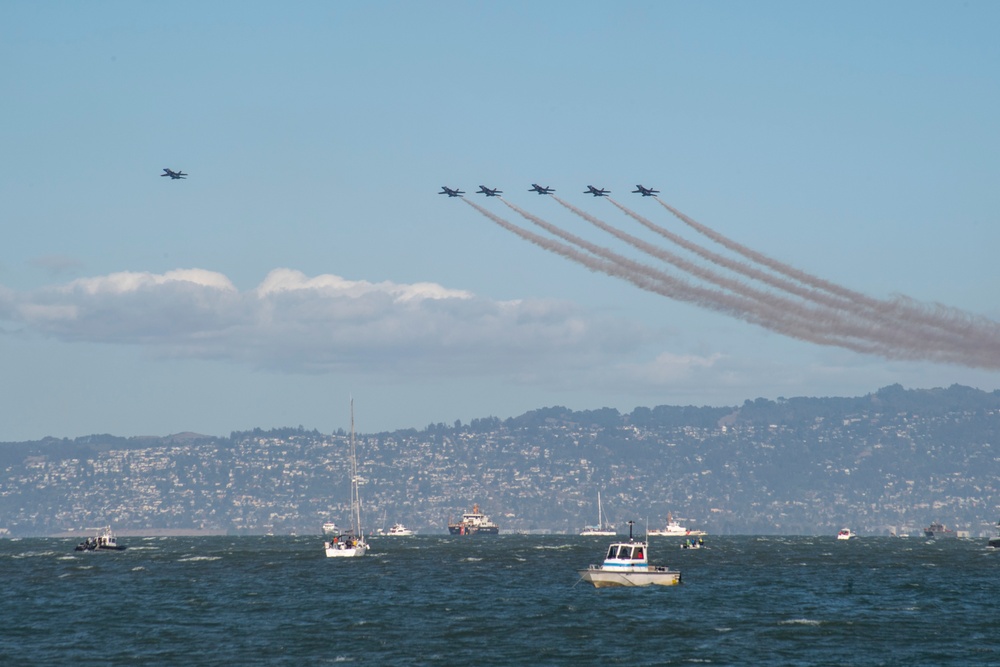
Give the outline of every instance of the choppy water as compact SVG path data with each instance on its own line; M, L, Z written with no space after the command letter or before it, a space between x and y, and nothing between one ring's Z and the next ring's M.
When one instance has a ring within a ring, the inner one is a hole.
M565 536L505 536L372 538L372 552L362 559L326 559L320 537L119 538L130 549L119 553L76 553L73 539L0 540L0 574L7 603L0 608L0 664L61 665L92 662L107 664L280 665L351 663L374 665L845 665L945 665L1000 664L1000 610L996 607L1000 556L979 540L863 538L841 543L830 537L709 537L705 550L681 550L674 538L653 538L651 562L682 570L682 586L599 590L578 581L577 569L601 561L608 538Z

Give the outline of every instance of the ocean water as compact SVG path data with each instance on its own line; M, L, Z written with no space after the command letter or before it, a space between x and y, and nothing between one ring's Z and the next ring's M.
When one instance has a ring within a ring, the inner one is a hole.
M681 586L598 590L580 581L576 570L601 561L609 537L502 535L498 537L419 536L411 538L372 538L370 555L357 559L325 559L320 536L278 537L119 538L129 549L118 553L76 553L69 539L0 540L0 573L7 602L0 609L0 664L43 665L318 665L350 663L376 665L1000 665L999 554L987 548L985 539L864 538L841 542L832 537L708 537L704 550L682 550L676 538L652 538L650 563L682 570Z

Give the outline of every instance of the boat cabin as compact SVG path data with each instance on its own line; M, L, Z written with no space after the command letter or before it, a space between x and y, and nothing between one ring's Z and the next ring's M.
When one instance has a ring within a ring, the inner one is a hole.
M629 521L629 542L615 542L610 545L602 565L590 565L587 569L579 571L582 580L593 584L597 588L619 586L675 585L680 583L681 573L664 567L651 567L648 563L648 543L632 539L632 529L634 522Z
M618 569L640 567L645 568L648 566L647 553L648 548L646 542L632 542L612 543L609 547L603 566Z

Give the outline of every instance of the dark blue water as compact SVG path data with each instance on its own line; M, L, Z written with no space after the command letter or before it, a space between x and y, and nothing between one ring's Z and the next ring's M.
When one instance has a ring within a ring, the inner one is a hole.
M861 538L843 543L831 537L710 537L703 550L682 550L672 538L653 538L651 562L682 570L682 586L599 590L578 581L577 569L602 560L608 537L544 536L372 538L372 553L361 559L326 559L319 537L120 538L130 549L119 553L75 553L75 540L49 539L0 540L0 571L6 603L0 609L0 664L60 665L94 662L106 664L281 665L352 663L375 665L914 665L1000 664L1000 610L996 607L1000 557L979 540L926 541L918 538Z

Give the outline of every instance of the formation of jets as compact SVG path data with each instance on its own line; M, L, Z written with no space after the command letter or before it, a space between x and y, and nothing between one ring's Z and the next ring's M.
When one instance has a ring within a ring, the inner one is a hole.
M169 176L172 180L183 179L187 176L182 170L174 171L168 168L163 168L164 173L159 176L164 177Z
M642 197L651 196L656 196L660 191L651 188L647 188L641 185L637 184L637 190L633 190L632 193L641 193Z
M636 190L630 191L644 197L651 196L655 197L659 194L659 190L642 186L637 183ZM610 190L599 188L589 184L583 194L590 194L596 197L605 197L610 194ZM484 185L480 185L476 194L483 194L489 197L499 197L503 191L496 188L489 188ZM543 186L533 183L529 191L542 195L546 195L555 192L554 188ZM437 194L445 194L451 197L461 197L466 193L460 190L442 186L442 190ZM172 175L177 172L171 172L167 174L162 175ZM168 172L171 170L164 170Z

